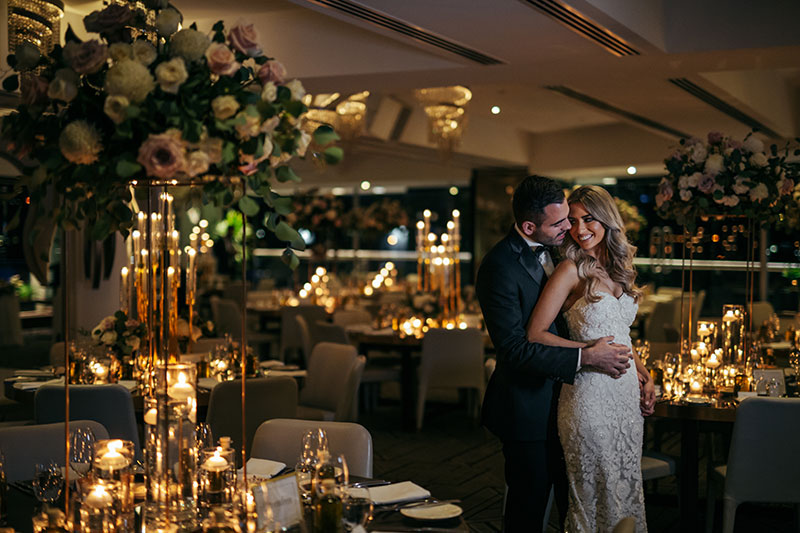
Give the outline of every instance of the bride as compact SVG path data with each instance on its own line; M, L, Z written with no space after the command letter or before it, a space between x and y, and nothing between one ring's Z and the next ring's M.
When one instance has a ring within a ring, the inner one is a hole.
M623 517L632 516L636 518L636 531L646 532L646 526L641 469L643 426L642 414L651 414L654 399L652 379L633 350L637 372L624 373L617 379L589 368L579 371L573 385L562 386L558 407L558 429L565 456L569 489L569 503L565 530L571 532L610 532ZM568 347L582 347L596 338L612 335L616 343L630 345L630 326L636 315L640 290L636 287L633 260L635 249L626 239L620 214L611 195L599 186L582 186L568 197L570 230L562 250L565 257L549 280L531 316L527 335L531 342ZM548 328L559 313L563 313L573 340L567 340L548 332Z

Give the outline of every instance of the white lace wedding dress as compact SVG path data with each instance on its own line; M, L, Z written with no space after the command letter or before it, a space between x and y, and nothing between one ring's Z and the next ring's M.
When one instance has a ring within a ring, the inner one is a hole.
M561 390L558 408L558 430L565 456L569 490L569 503L566 531L570 533L611 532L618 521L627 516L636 517L636 532L646 532L646 527L641 468L641 459L643 432L643 418L640 412L640 395L636 369L632 363L627 372L617 379L590 369L579 371L572 386L564 385ZM630 326L635 318L638 306L631 296L624 294L618 299L609 293L602 292L599 301L592 303L582 297L563 315L567 322L572 340L588 342L613 334L615 343L630 345Z

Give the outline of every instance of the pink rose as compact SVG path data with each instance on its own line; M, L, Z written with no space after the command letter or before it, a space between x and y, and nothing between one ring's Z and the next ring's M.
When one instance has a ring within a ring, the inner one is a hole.
M708 135L708 142L709 144L713 144L720 143L723 139L723 135L719 132L709 132Z
M29 75L23 75L21 78L21 96L23 105L31 106L46 101L46 98L49 84L48 80L41 76Z
M662 179L658 187L658 192L664 199L666 202L672 198L674 191L672 186L667 179Z
M84 24L86 31L90 32L99 33L113 32L122 28L130 24L134 18L134 12L127 7L119 4L112 4L100 11L95 11L84 17Z
M263 85L271 81L277 84L283 84L286 74L285 67L278 61L274 60L270 60L261 66L258 75Z
M793 190L795 185L793 180L788 178L783 178L777 182L778 187L780 195L790 194Z
M700 179L697 186L698 190L706 194L708 194L712 192L716 186L716 182L713 176L707 175L703 175Z
M214 73L220 75L225 75L230 76L236 73L241 66L235 59L235 55L227 45L220 43L213 43L206 49L205 54L209 69Z
M253 57L261 55L262 51L258 42L258 34L255 28L254 24L246 24L242 22L238 22L235 26L230 29L228 36L228 41L233 48L246 55Z
M144 168L148 176L153 176L165 179L170 178L182 172L185 166L185 148L182 142L173 135L165 133L156 135L151 134L140 147L137 160Z
M91 40L81 43L69 42L64 46L63 54L66 61L77 74L90 74L98 72L106 62L108 55L108 47L96 40Z

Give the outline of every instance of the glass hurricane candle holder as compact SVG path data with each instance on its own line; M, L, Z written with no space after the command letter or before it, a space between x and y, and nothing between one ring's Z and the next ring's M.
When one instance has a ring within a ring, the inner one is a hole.
M104 482L100 481L96 484L90 486L89 490L82 499L80 511L80 530L89 533L114 533L118 531L133 531L133 523L130 529L119 529L117 511L119 507L119 503Z
M108 439L96 441L92 471L94 479L101 483L104 491L108 493L117 503L115 518L118 522L117 526L120 531L133 531L134 523L133 473L132 468L135 452L133 442L116 439Z
M156 367L156 376L152 396L145 399L145 443L146 495L144 516L145 530L165 529L174 526L180 529L193 529L197 527L197 453L195 444L196 432L196 365L176 363L164 364L158 363Z
M745 349L745 326L744 319L745 311L743 305L727 304L723 306L721 325L721 331L723 354L723 362L733 364L744 364L743 356Z
M697 321L697 340L706 344L710 350L715 345L718 328L716 323L712 321Z
M214 508L220 507L228 511L233 510L236 485L235 450L231 448L214 447L202 450L199 465L199 500L202 513L207 516Z

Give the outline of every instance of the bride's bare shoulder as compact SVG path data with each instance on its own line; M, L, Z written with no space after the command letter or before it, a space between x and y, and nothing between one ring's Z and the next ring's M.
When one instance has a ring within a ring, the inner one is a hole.
M566 280L577 282L578 278L578 270L575 262L570 259L565 259L558 263L556 268L555 273L562 277Z

